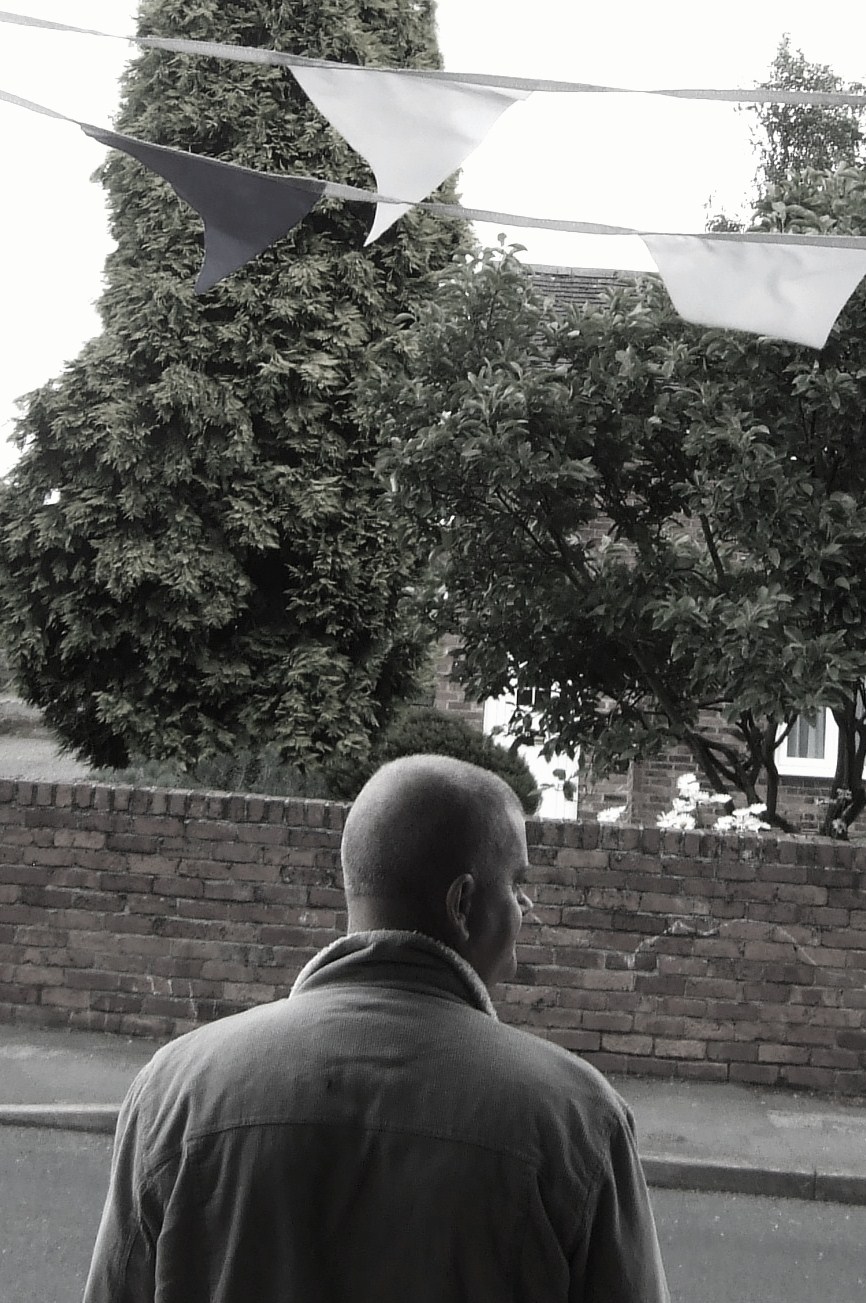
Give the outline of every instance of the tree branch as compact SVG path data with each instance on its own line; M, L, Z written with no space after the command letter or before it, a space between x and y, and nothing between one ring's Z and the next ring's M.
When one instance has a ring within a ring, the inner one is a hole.
M700 513L699 517L705 541L720 585L723 589L727 589L729 585L729 580L724 568L716 546L709 520L705 513Z

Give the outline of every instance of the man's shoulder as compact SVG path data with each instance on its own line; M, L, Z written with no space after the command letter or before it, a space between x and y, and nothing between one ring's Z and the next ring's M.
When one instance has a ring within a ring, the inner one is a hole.
M135 1097L141 1106L148 1100L160 1101L167 1095L177 1100L195 1095L203 1082L236 1077L240 1080L252 1068L263 1047L273 1046L278 1038L277 1028L286 1020L287 1000L278 1001L240 1012L190 1030L160 1048L138 1074L130 1090L130 1098Z
M539 1097L554 1105L563 1101L575 1102L600 1116L621 1118L626 1111L626 1103L598 1069L574 1052L552 1041L523 1029L499 1021L491 1023L488 1033L490 1038L499 1048L502 1070L508 1073L512 1087L539 1093Z

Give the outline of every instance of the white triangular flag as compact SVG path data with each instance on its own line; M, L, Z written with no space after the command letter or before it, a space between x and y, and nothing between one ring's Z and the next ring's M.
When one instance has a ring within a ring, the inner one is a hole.
M732 239L718 240L702 236L641 233L641 237L652 254L676 310L686 320L700 325L748 331L822 349L839 312L866 272L866 252L853 249L780 244Z
M365 68L320 68L292 67L291 72L316 106L356 151L368 161L376 177L378 193L419 202L459 168L482 141L504 111L516 101L529 97L531 90L492 87L460 82L438 82L405 74ZM413 205L407 204L379 204L366 244L372 243Z

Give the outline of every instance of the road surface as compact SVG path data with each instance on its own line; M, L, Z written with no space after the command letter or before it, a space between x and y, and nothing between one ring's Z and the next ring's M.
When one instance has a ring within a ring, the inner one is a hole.
M866 1208L737 1196L654 1190L652 1196L674 1303L857 1303L866 1297ZM111 1146L110 1137L11 1127L0 1130L0 1303L79 1303L107 1183Z

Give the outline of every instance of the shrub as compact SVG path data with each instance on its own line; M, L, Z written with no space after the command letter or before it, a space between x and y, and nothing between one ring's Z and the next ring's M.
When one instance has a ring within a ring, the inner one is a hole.
M139 786L250 793L318 799L353 800L372 773L382 764L410 754L440 754L463 760L495 773L511 786L527 815L535 814L542 798L528 765L518 753L507 750L458 718L448 716L433 707L417 706L405 709L376 738L371 756L365 765L337 756L321 768L301 770L280 760L276 747L265 747L258 751L244 750L202 762L188 770L166 761L143 760L128 768L97 771L99 781Z
M460 719L446 715L434 707L412 707L403 711L375 738L370 763L362 769L356 767L340 771L336 765L330 769L332 786L346 799L353 798L377 767L385 763L412 754L440 754L468 762L495 773L507 782L519 799L526 814L535 814L541 800L541 794L528 765L519 753L504 748Z

